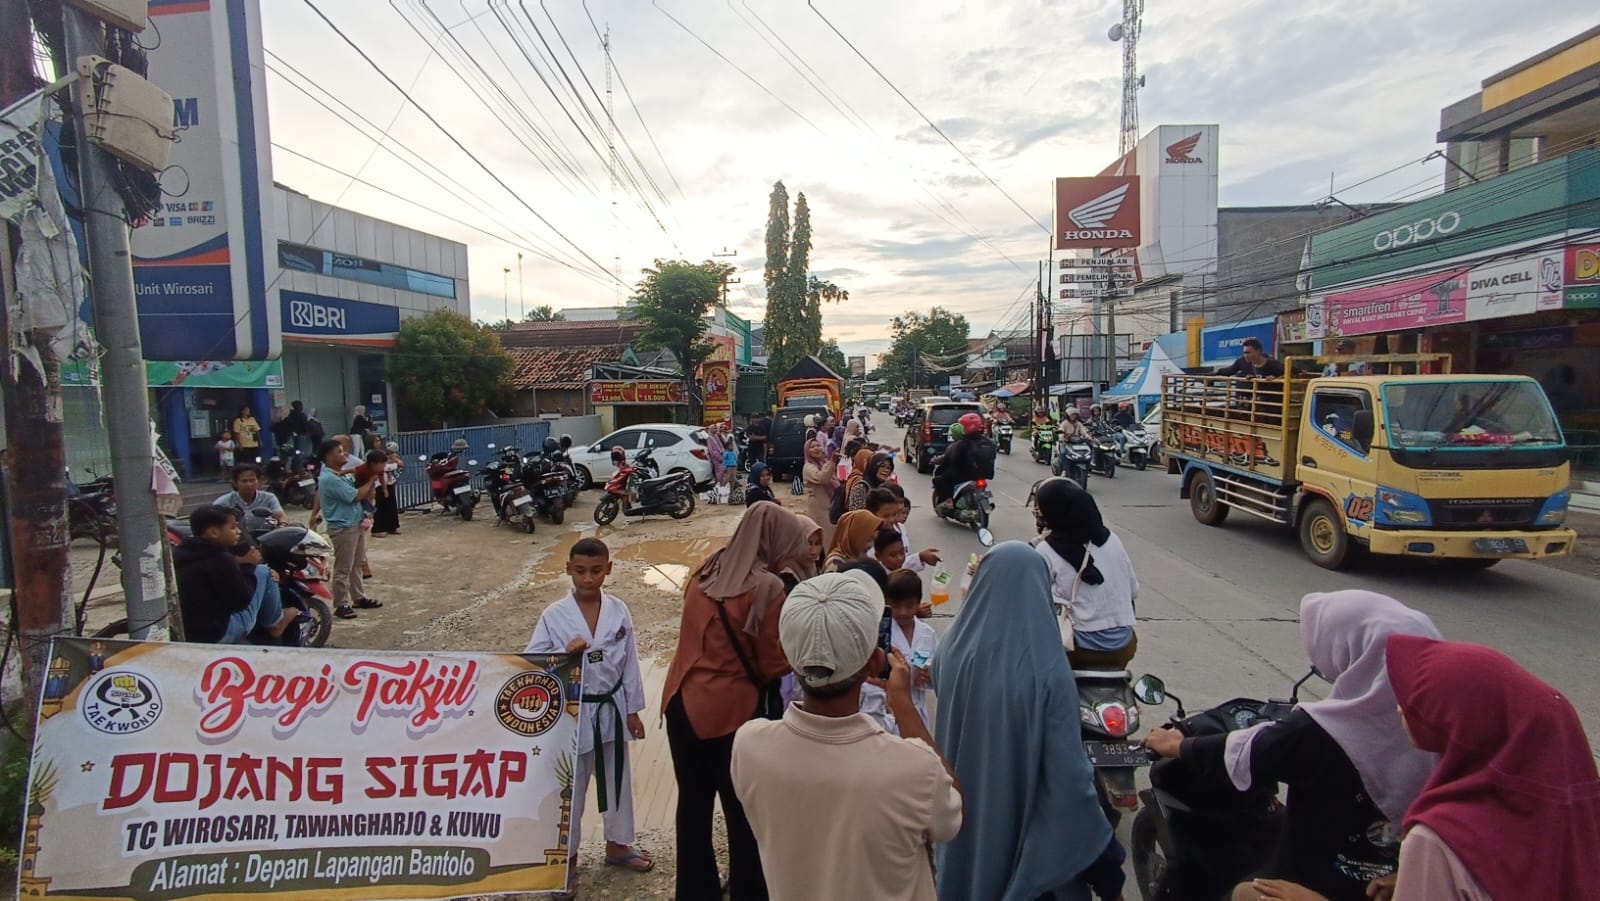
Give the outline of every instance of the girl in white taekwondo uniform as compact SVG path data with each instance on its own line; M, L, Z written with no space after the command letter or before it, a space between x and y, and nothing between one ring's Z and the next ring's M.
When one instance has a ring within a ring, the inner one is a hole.
M601 590L612 569L608 547L598 539L589 538L578 541L570 550L567 571L574 589L543 611L525 653L584 653L583 692L579 718L579 755L574 771L570 850L574 867L581 841L581 821L590 775L594 773L607 843L604 863L645 873L654 867L649 854L633 847L635 836L631 776L625 741L644 738L644 727L639 715L645 705L634 626L625 602Z

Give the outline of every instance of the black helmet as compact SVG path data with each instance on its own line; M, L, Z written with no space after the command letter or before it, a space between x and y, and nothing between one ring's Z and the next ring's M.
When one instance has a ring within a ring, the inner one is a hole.
M270 568L281 571L297 571L305 568L308 557L330 557L333 551L332 545L318 533L299 526L284 526L265 533L258 540L263 559Z
M560 436L559 444L562 449L568 449L573 446L574 441L571 435L565 433Z
M556 438L552 437L546 437L543 442L543 448L546 453L553 453L559 449L560 445Z

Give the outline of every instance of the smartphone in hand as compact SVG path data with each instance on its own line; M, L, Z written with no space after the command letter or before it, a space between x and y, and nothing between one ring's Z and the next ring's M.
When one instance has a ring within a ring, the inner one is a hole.
M879 625L877 646L885 653L885 663L882 671L878 677L887 680L891 671L887 658L892 653L892 634L893 622L892 611L886 605Z

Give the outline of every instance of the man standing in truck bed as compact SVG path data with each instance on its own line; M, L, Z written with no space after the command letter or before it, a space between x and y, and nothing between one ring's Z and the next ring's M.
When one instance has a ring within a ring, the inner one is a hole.
M1284 368L1282 363L1265 354L1260 339L1249 337L1243 343L1243 355L1229 366L1218 371L1217 375L1257 379L1284 378Z

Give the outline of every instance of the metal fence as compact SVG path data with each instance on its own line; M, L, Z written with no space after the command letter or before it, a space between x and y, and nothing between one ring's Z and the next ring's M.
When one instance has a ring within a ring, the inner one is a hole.
M461 455L460 466L474 472L497 457L501 447L516 446L525 453L539 446L551 432L547 422L525 422L512 425L500 425L426 431L397 433L389 439L399 444L399 452L406 465L397 486L398 505L403 509L425 506L434 502L425 464L420 459L448 449L458 439L466 439L469 449ZM469 466L469 460L478 460L478 467ZM489 449L488 444L496 445L496 450Z

